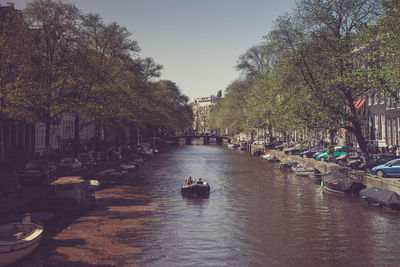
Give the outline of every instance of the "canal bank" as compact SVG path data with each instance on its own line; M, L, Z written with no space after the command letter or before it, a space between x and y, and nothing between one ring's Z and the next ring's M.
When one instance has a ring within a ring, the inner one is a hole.
M393 191L400 194L400 178L380 178L375 175L368 174L363 171L354 170L348 167L343 167L333 163L318 161L314 159L310 158L303 158L296 155L286 155L284 152L275 150L265 150L265 153L269 153L273 155L281 161L285 163L290 161L299 163L305 166L317 169L323 174L331 172L336 171L344 173L355 180L363 183L367 187L375 187Z

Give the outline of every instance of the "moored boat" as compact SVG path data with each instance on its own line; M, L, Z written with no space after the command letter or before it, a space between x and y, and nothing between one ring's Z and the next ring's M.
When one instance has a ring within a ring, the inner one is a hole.
M360 195L362 199L371 204L382 207L388 207L394 210L400 210L400 195L399 195L395 192L389 190L373 187L371 188L366 188L360 191Z
M296 162L288 162L286 163L281 163L279 166L279 168L280 170L284 170L291 171L293 166L297 166L299 164Z
M43 226L35 223L27 222L18 222L16 223L11 223L0 226L0 266L5 266L12 263L16 262L22 259L28 255L36 249L42 236L44 230Z
M200 196L209 195L210 191L210 185L206 182L202 181L198 181L192 184L185 184L181 186L181 193L184 194L196 195Z
M237 148L241 145L240 144L236 143L228 143L228 148Z
M297 165L292 167L292 171L297 175L302 176L308 176L314 174L314 168L312 168L300 165Z
M95 204L95 197L93 191L94 190L98 189L97 185L100 186L100 182L97 180L86 180L79 176L72 176L68 177L63 177L59 178L51 183L53 187L53 191L51 195L51 205L53 205L54 210L61 213L68 212L78 212L86 210L94 206Z
M326 174L321 177L321 184L322 188L328 191L338 193L359 193L359 191L366 187L361 183L356 181L342 173L336 172L332 172Z
M272 162L279 162L280 160L275 156L269 153L268 154L262 155L261 154L262 159Z
M118 169L106 169L101 171L95 176L97 180L99 180L101 184L115 184L119 183L119 182L123 176L123 174L122 172L117 170Z

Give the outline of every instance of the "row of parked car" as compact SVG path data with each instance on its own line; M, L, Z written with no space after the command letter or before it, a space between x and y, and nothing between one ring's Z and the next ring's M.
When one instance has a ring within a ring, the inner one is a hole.
M291 155L298 155L304 158L313 158L317 160L333 162L341 166L346 166L356 170L364 170L365 172L380 176L381 177L400 177L400 157L395 155L388 155L384 154L380 155L375 155L375 157L368 162L364 162L361 156L361 151L356 148L345 146L338 146L334 147L334 156L330 157L327 148L303 146L290 142L286 142L274 141L264 146L269 149L274 149L282 151L286 154Z

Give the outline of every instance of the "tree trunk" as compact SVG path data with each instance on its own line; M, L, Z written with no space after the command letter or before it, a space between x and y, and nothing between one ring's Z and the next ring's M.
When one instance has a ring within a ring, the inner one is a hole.
M366 162L370 160L365 139L362 133L361 124L359 120L357 118L357 110L354 104L353 98L351 94L346 92L345 96L349 106L351 113L352 114L354 119L350 119L349 121L351 122L352 126L348 127L347 130L348 130L356 136L357 141L362 153L362 156L364 160L364 162Z
M80 123L80 117L78 114L74 114L75 121L74 122L74 156L75 158L78 154L80 150L80 127L79 129Z
M46 150L50 145L50 135L51 119L50 114L48 111L46 115L45 126L45 142Z
M1 119L0 132L0 159L3 159L5 155L4 149L5 149L4 131L5 127L3 126L5 126L5 122L4 118Z
M364 136L363 137L361 126L359 122L357 121L353 121L355 122L352 122L353 127L350 129L349 130L355 135L359 146L362 153L362 156L364 160L364 162L366 162L370 160L369 154Z
M137 131L137 146L141 145L140 144L140 129L138 126Z
M330 145L333 146L334 146L334 142L335 132L334 130L330 130L329 132L330 136Z
M95 122L95 135L94 139L95 138L94 143L95 149L94 147L96 154L100 151L99 143L100 127L99 123L97 122Z

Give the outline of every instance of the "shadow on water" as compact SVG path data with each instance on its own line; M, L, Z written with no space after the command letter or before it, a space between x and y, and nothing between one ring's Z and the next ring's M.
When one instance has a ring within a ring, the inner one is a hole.
M148 185L142 180L137 180L134 173L131 176L123 180L121 185L113 186L106 186L96 192L96 204L95 208L88 211L68 213L64 211L57 211L55 220L45 224L45 231L38 249L28 257L10 266L15 267L69 266L87 267L92 266L108 267L111 266L122 266L122 260L126 256L114 255L107 251L104 240L97 241L90 236L86 235L79 236L80 231L85 231L85 227L89 227L86 231L90 233L96 228L97 222L102 222L106 227L111 228L112 233L113 224L121 222L122 225L129 221L137 221L139 225L152 215L151 198L147 195ZM45 204L31 211L47 211L49 207ZM93 242L101 242L94 246ZM97 231L103 231L98 228ZM102 261L98 259L106 259Z

